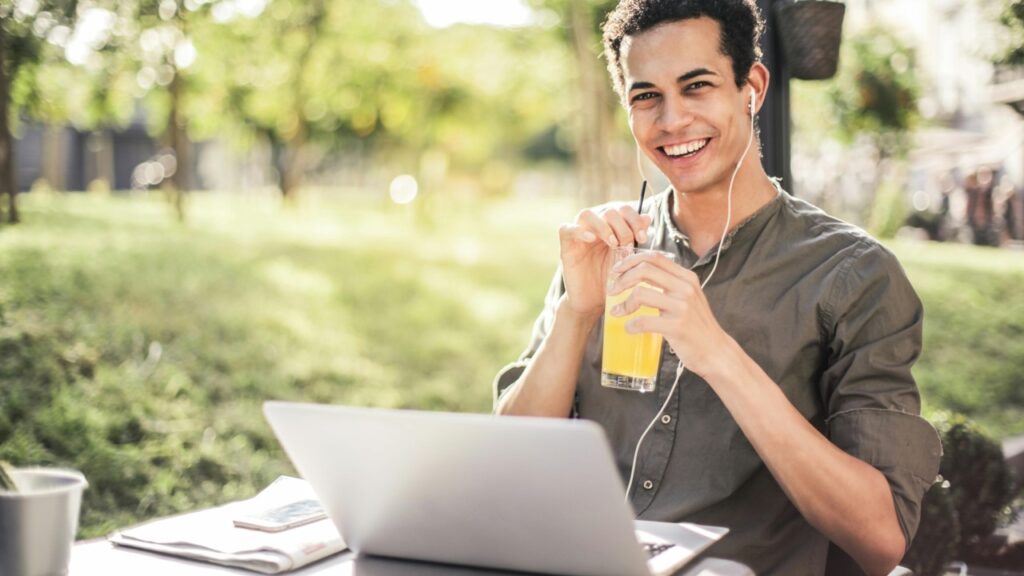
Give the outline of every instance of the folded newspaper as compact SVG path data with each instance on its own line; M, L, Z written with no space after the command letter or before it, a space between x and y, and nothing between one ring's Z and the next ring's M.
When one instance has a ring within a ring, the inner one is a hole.
M272 508L317 498L304 480L281 476L254 498L214 508L158 520L112 533L108 538L113 544L270 574L290 571L345 550L346 546L332 522L326 518L282 531L272 532L236 527L234 520Z

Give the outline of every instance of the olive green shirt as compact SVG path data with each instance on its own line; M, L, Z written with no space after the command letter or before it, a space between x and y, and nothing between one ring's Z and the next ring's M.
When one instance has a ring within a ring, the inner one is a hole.
M921 499L938 472L941 447L936 431L920 415L920 398L910 368L920 354L923 307L895 256L861 230L777 189L779 195L732 231L725 240L716 272L704 292L719 324L772 379L801 414L837 447L879 469L889 481L900 526L909 545L918 525ZM808 524L788 498L715 392L695 373L684 371L675 397L646 438L639 454L631 500L639 519L694 522L729 527L730 533L705 554L741 561L761 575L824 575L829 546L827 538ZM628 478L636 442L664 402L676 377L679 360L665 343L655 393L644 394L601 387L602 331L601 324L590 333L577 383L573 416L596 421L605 428L624 483ZM677 254L679 262L704 280L713 266L715 249L698 258L671 217L672 190L653 197L645 209L654 219L649 247ZM550 329L563 284L557 273L529 345L519 361L504 368L495 379L496 398L518 380Z

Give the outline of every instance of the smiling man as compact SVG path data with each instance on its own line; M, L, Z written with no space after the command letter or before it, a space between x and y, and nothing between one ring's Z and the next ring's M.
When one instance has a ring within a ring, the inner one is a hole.
M672 187L651 199L641 215L628 205L608 205L586 210L560 229L561 262L529 346L519 361L503 369L495 381L497 413L592 419L605 427L637 516L643 519L698 522L730 527L732 531L707 554L740 560L762 575L824 574L842 550L867 574L886 574L899 562L917 530L922 496L936 476L941 449L935 429L918 416L921 402L910 369L921 351L922 306L895 257L863 231L789 195L762 170L753 123L769 84L769 72L758 60L763 20L753 0L622 0L604 25L605 49L614 86L621 97L638 147L667 175ZM647 305L660 315L629 320L628 331L661 333L665 341L654 394L643 394L601 387L602 321L609 250L634 243L674 254L676 261L650 253L632 256L616 266L622 274L608 292L613 294L637 287L614 313L622 316Z

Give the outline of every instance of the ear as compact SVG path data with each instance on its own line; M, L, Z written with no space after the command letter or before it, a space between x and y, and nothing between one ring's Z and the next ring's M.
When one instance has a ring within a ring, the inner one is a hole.
M747 83L751 90L751 108L751 114L756 114L762 106L770 83L770 74L767 68L761 62L755 62L751 67L748 77Z

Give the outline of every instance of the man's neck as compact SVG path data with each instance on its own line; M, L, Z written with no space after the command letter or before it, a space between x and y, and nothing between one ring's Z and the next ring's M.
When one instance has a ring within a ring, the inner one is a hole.
M729 181L726 180L706 189L679 192L686 189L673 183L674 197L672 216L676 224L689 238L691 248L699 257L718 246L727 220ZM748 159L737 175L732 194L732 207L729 231L734 229L755 212L775 198L777 191L758 161L757 156L753 156L752 160Z

